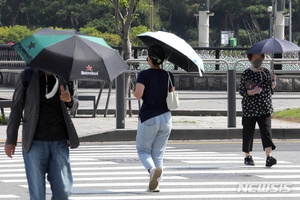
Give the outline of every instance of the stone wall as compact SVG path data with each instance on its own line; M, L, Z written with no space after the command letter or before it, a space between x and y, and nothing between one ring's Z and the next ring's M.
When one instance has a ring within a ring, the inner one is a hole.
M206 74L202 77L196 74L174 74L175 84L177 90L190 90L213 91L227 91L227 74ZM277 86L276 90L283 92L300 92L300 75L295 75L278 75L278 79ZM10 73L3 73L4 78L2 83L0 87L14 87L18 77L18 74ZM96 81L79 81L79 88L100 88L102 82ZM240 73L238 72L236 80L236 87L238 91L240 79ZM108 84L104 85L107 89ZM134 77L131 78L135 81ZM114 89L114 83L113 86Z

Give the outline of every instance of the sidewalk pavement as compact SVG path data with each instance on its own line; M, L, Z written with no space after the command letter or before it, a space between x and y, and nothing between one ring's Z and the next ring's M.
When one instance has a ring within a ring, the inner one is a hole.
M217 116L219 117L208 117L174 116L172 117L173 125L171 139L187 140L208 139L228 139L241 138L242 130L241 117L237 117L237 128L227 128L227 117ZM137 116L130 118L126 118L125 123L125 129L120 130L116 130L116 118L109 116L106 118L101 117L93 118L72 118L73 122L75 126L81 141L97 142L106 141L134 141L137 128L138 120ZM272 124L273 134L274 138L283 139L287 139L291 137L297 140L300 136L299 132L300 130L300 123L287 122L273 119ZM6 126L0 126L0 142L4 142L6 138ZM21 134L22 126L19 127L19 139L21 142ZM259 138L258 131L255 136Z

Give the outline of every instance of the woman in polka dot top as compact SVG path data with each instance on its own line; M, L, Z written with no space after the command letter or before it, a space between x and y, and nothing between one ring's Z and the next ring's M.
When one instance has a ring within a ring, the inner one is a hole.
M274 73L271 77L269 70L264 68L261 66L264 58L264 54L248 54L247 56L252 65L244 71L241 76L241 80L239 88L239 94L243 97L242 102L243 120L242 118L243 132L243 152L245 152L245 159L244 163L247 165L255 165L251 154L256 123L257 122L260 130L263 147L266 153L267 158L266 161L266 166L270 167L277 163L276 159L270 155L271 153L276 147L272 141L271 118L271 114L273 113L272 100L271 100L276 84L276 76Z

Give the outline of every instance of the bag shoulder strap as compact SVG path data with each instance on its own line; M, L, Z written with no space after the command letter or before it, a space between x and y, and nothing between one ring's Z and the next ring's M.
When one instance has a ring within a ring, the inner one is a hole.
M170 92L169 85L170 82L173 89L173 87L174 87L170 76L170 72L166 71L168 75L168 94Z
M28 87L31 80L31 78L33 70L31 67L27 67L24 71L24 75L23 84L25 90L27 90Z

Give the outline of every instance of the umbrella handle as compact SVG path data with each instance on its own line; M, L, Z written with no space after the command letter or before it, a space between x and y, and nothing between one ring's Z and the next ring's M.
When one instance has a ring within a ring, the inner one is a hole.
M170 57L173 52L173 50L169 55L167 59L166 59L162 65L163 68L164 66L168 61Z

